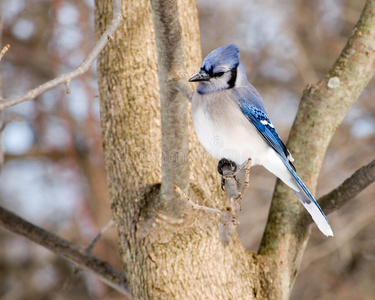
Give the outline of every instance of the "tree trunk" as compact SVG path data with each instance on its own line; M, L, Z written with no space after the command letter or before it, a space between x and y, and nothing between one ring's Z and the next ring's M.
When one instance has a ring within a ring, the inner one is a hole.
M184 207L184 215L173 215L159 194L161 181L161 121L155 43L151 13L150 1L123 1L124 22L111 42L104 50L98 59L98 72L101 107L101 118L105 158L112 208L119 235L121 253L125 271L129 278L131 290L135 299L156 299L171 298L176 299L243 298L253 294L252 287L257 285L252 275L258 272L259 264L254 255L245 252L237 237L228 247L223 247L218 238L218 217L190 210ZM195 137L189 116L189 159L191 171L189 195L196 201L209 206L224 207L224 193L220 191L220 179L216 171L216 162L206 154ZM186 2L180 1L178 6L183 34L185 49L190 49L185 55L187 73L192 74L197 70L201 62L197 7L195 1ZM96 1L96 30L98 37L110 20L111 1ZM175 201L183 204L179 195L175 193ZM163 153L164 157L168 157L172 153ZM186 100L186 109L191 110Z
M259 254L246 253L236 234L229 246L223 246L218 237L218 217L189 209L177 194L173 194L172 187L174 178L194 201L211 207L224 208L225 201L216 169L216 163L199 145L186 112L190 107L175 92L165 89L166 75L159 68L159 80L162 87L160 99L156 53L159 53L159 66L164 63L160 56L161 46L156 47L151 11L159 8L144 0L124 0L122 4L124 19L123 24L98 58L98 71L104 151L113 215L117 226L124 269L129 279L131 291L135 299L288 299L309 234L308 227L301 225L301 208L294 196L281 185L277 185L268 223ZM366 79L340 94L334 93L342 90L329 87L327 99L317 93L326 90L331 77L339 77L343 86L351 83L351 78L341 77L341 73L334 69L329 76L317 85L318 90L308 89L302 102L289 145L296 157L297 167L308 186L315 190L316 180L328 143L345 112L366 83ZM186 1L179 0L178 5L179 17L185 52L185 65L188 74L196 73L201 62L197 7L194 0ZM110 20L111 0L97 0L95 18L97 37L103 32ZM357 53L346 59L351 60L365 51L359 47ZM177 102L167 102L164 97L175 97ZM323 97L330 109L326 110L321 104ZM186 133L189 133L189 152L186 147ZM173 0L164 1L163 5L174 5ZM363 33L373 29L359 28L358 32ZM177 158L178 172L172 168ZM310 136L318 137L316 146ZM368 73L360 75L369 78L372 74ZM368 6L369 13L373 15L372 8ZM339 104L345 97L348 102ZM154 13L154 22L159 21ZM160 42L160 36L156 35L156 40ZM185 158L187 166L180 160ZM342 60L339 65L346 65Z

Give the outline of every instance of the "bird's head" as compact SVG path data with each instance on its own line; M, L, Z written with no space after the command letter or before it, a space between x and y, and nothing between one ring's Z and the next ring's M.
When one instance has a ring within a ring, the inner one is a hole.
M199 72L191 77L188 81L193 82L200 82L197 91L203 93L213 92L234 87L237 76L237 68L239 64L239 50L236 44L230 44L213 50L203 61Z

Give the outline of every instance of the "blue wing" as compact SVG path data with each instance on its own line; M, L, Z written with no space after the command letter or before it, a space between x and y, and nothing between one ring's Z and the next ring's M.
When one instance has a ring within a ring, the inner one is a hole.
M236 89L233 90L241 110L247 118L256 128L259 133L263 138L277 153L299 187L299 190L292 190L296 195L305 208L306 208L321 231L327 236L333 236L332 230L324 213L312 195L297 174L290 158L290 154L286 147L279 137L275 129L270 121L266 112L263 106L262 101L258 93L246 88L241 88L240 90Z
M238 102L239 106L242 111L246 116L250 122L254 125L259 133L274 150L278 153L280 157L286 160L292 167L294 170L294 167L291 163L290 158L290 154L283 142L282 142L275 129L270 121L262 103L259 94L255 93L247 88L241 88L239 89L234 89L233 92L235 95Z

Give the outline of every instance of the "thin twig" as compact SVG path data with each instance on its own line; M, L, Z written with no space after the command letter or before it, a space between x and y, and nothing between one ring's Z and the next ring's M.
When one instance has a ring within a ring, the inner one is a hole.
M220 210L216 208L212 208L200 205L193 202L178 186L174 185L174 188L181 197L186 200L189 205L196 210L198 210L221 215L221 220L219 226L219 236L221 241L224 245L228 245L232 239L232 237L239 223L238 219L237 219L239 211L241 210L241 202L243 195L249 184L250 176L251 158L249 158L246 165L246 172L245 181L241 192L238 191L238 187L237 182L235 178L235 173L233 172L231 164L224 164L222 167L223 177L225 180L225 188L227 192L229 204L227 206L224 210Z
M112 218L94 237L89 244L85 249L85 250L88 254L92 254L92 251L95 245L105 231L107 231L110 227L114 225L114 222ZM80 269L76 264L71 274L67 279L64 284L61 290L60 289L60 294L65 294L65 293L69 286L75 276L79 273Z
M26 93L22 96L13 98L8 98L0 99L0 111L4 110L4 109L21 103L29 100L34 99L38 96L55 87L61 84L66 84L67 90L69 93L69 82L73 79L81 75L87 71L91 66L93 62L102 50L110 40L108 37L113 35L116 31L122 21L121 0L113 0L113 19L111 23L82 63L75 69L69 73L63 74L31 90Z
M215 208L211 208L194 203L179 187L175 185L174 188L178 194L187 201L188 204L193 208L197 210L221 215L221 220L219 226L219 237L223 245L228 245L231 240L236 228L239 223L234 215L231 207L227 206L224 210L220 210Z
M242 196L248 187L250 182L250 173L251 163L252 159L250 158L249 157L247 162L245 172L246 170L245 176L245 180L244 185L241 191Z
M67 291L73 281L73 280L78 273L79 273L80 269L79 269L76 264L71 274L70 275L64 282L61 288L58 292L59 294L64 295Z
M91 241L88 246L87 246L85 250L89 253L91 253L96 243L105 232L111 227L115 224L113 219L111 219L96 235Z
M5 54L10 48L10 45L8 44L6 45L5 45L2 49L0 53L0 60L1 62L2 58Z
M223 178L225 181L225 190L227 191L227 195L229 200L229 204L235 214L238 214L242 207L241 201L245 192L249 185L250 178L251 158L248 158L246 165L245 174L245 179L242 190L238 192L238 186L236 178L236 173L232 172L232 167L229 163L228 165L225 164L222 166Z
M114 268L110 265L83 249L61 238L56 235L30 223L11 212L1 207L0 208L0 225L17 234L19 234L34 242L47 248L56 254L61 256L77 265L81 269L88 271L98 276L100 280L107 284L126 296L131 298L131 295L128 284L128 280L125 274Z
M246 170L245 181L241 192L238 191L238 186L236 178L236 174L233 172L231 163L222 165L222 171L223 177L225 180L225 189L227 193L228 201L228 205L225 213L222 217L221 223L219 227L219 235L222 242L227 245L232 239L232 237L239 223L238 219L238 215L241 210L242 205L241 201L246 189L249 186L250 176L251 158L249 158L246 165Z
M179 195L187 201L187 202L193 209L206 212L211 213L222 215L222 211L218 209L199 205L192 201L179 187L175 185L174 188Z
M248 158L248 159L245 170L245 180L242 188L238 195L237 199L235 200L240 203L240 207L242 206L241 202L244 194L249 185L250 181L250 173L251 163L252 159L250 158Z

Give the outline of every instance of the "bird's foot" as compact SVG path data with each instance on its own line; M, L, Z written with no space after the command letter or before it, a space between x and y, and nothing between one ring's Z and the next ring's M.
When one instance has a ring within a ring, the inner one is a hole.
M222 177L221 182L221 188L224 192L225 182L226 176L233 176L233 177L236 181L238 184L237 178L236 180L235 174L237 171L237 164L234 162L230 160L223 158L218 163L218 167L217 167L219 174L221 174Z
M218 162L218 167L217 167L219 174L223 175L224 171L226 170L234 174L237 170L237 164L234 162L230 160L223 158Z

